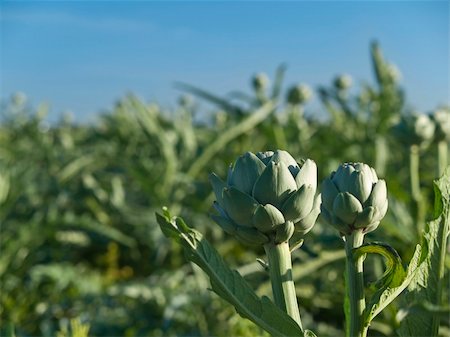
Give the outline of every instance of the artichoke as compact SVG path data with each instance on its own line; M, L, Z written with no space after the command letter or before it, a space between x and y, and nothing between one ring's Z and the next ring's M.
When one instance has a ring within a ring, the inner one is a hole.
M337 229L342 234L349 235L355 230L363 229L363 233L371 232L377 228L381 220L386 214L388 206L387 191L385 180L379 180L374 169L363 163L345 163L340 166L331 176L323 181L321 188L322 197L321 214L326 222Z
M435 124L436 129L435 136L437 141L450 141L450 109L446 108L443 108L436 110L431 117Z
M289 89L287 95L287 102L290 104L295 105L299 105L304 104L309 100L310 100L312 96L312 92L309 86L308 86L304 84L299 84L301 85L294 86Z
M265 73L257 73L252 79L252 87L253 87L255 91L259 91L264 90L268 87L269 83L269 79Z
M412 114L403 116L398 124L394 126L394 135L403 143L407 145L416 145L420 147L426 147L432 141L434 134L435 130L435 126L433 122L428 115L422 114Z
M333 83L336 89L341 90L346 90L351 87L352 83L352 78L351 76L346 74L343 74L338 76L334 79L334 83Z
M213 220L226 232L234 236L244 244L253 245L259 245L271 242L276 244L287 241L295 234L297 239L307 233L313 226L320 212L320 196L315 197L317 186L317 167L313 160L308 159L300 164L287 152L282 150L262 152L256 154L248 152L238 158L234 165L230 166L226 183L212 172L210 179L216 198L214 206L218 213L217 215L212 215Z

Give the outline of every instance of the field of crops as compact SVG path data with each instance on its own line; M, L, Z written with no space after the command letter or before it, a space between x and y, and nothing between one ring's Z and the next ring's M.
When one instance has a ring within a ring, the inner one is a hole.
M0 264L1 292L0 299L1 335L40 336L269 336L266 331L238 315L233 307L210 290L209 279L198 267L187 260L181 246L165 237L154 216L164 206L204 235L232 269L237 269L259 295L272 296L268 274L255 261L265 255L262 247L250 248L224 232L211 218L215 197L207 176L212 172L225 178L229 165L242 153L281 149L289 151L296 159L309 158L317 163L319 183L343 162L362 162L372 166L387 185L389 208L379 227L367 235L367 241L382 241L395 248L406 267L435 213L433 180L439 179L447 166L450 114L447 107L430 107L430 117L414 115L399 82L398 70L384 58L377 44L372 44L373 77L364 84L354 83L346 74L314 90L306 86L286 87L283 82L284 67L280 65L274 76L258 75L251 79L252 95L236 92L227 95L185 85L179 87L190 95L182 97L176 111L168 111L155 104L148 104L131 95L120 100L112 111L103 114L96 123L81 126L64 117L53 125L46 121L46 106L31 106L21 94L1 106L0 143ZM293 273L303 323L318 336L344 336L344 247L337 231L320 217L301 247L292 253ZM429 286L441 299L437 302L399 297L372 321L369 336L408 335L403 324L418 314L426 318L440 317L440 335L449 336L449 249L438 240L439 257L446 274ZM385 267L383 258L371 254L365 261L366 292L368 297L374 292L374 283L382 277ZM308 105L311 94L320 99L321 115L314 115ZM212 108L199 119L197 102L209 102Z

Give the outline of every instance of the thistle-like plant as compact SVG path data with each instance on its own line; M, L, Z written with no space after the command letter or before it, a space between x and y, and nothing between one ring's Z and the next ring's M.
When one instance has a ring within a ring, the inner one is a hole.
M234 165L230 166L226 183L213 173L210 178L216 197L214 206L219 215L212 215L213 219L228 233L235 236L239 241L249 245L263 245L267 255L273 293L276 304L285 311L301 326L301 322L294 284L292 278L290 249L288 241L293 237L296 244L301 241L304 235L311 230L320 212L320 196L315 196L317 185L317 167L313 160L308 159L299 163L287 152L282 150L254 153L248 152L238 158Z
M277 150L277 151L262 152L255 154L248 152L238 158L234 165L230 166L226 183L213 173L209 176L217 199L213 204L219 215L211 215L215 222L229 234L233 235L240 241L247 245L277 244L287 241L295 234L296 239L301 239L313 226L320 211L320 196L315 196L317 185L317 168L315 162L308 159L299 164L287 151Z
M435 125L435 139L437 143L438 149L438 176L442 176L448 164L448 144L450 141L450 108L442 108L435 110L431 117Z
M420 185L420 153L432 143L435 132L435 124L432 120L429 115L414 113L402 117L400 121L394 126L393 131L394 135L398 141L409 148L409 177L410 193L412 198L411 203L411 208L417 228L417 235L419 236L425 225L425 205L423 201Z
M374 169L363 163L346 163L339 166L337 170L322 182L322 215L325 221L339 231L345 242L347 260L346 265L347 294L350 306L350 316L347 320L349 336L365 336L368 328L363 323L365 306L363 271L363 256L357 256L354 251L362 246L365 234L376 229L387 211L388 205L386 182L378 178Z
M376 229L387 211L388 205L386 184L384 180L378 179L377 175L374 169L363 163L345 163L332 173L330 177L325 179L322 184L322 203L321 207L322 215L326 222L335 227L338 231L344 235L350 235L355 231L360 230L364 233L370 232Z

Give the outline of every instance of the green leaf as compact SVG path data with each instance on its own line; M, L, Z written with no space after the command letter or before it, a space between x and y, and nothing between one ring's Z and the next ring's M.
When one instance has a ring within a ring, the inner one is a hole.
M406 272L403 269L400 259L395 251L388 248L382 254L383 246L377 248L381 254L387 258L387 270L379 282L380 286L379 290L375 292L371 299L369 300L364 313L364 323L367 327L372 320L404 290L409 284L418 271L418 267L422 261L422 247L418 244L414 253L411 259ZM364 254L362 250L360 254Z
M228 102L226 99L219 97L204 90L188 84L180 82L175 83L175 87L190 93L206 100L222 108L230 113L240 115L243 113L242 109Z
M378 288L395 287L401 284L405 276L405 272L402 265L401 259L395 249L388 245L384 243L376 242L365 244L355 250L355 259L365 254L371 254L369 253L379 254L386 258L386 270L379 281L376 282L375 287Z
M274 83L272 89L271 99L278 99L280 95L285 72L287 67L285 64L280 64L282 65L279 65L276 71Z
M438 180L434 182L435 190L435 208L437 219L428 222L422 238L422 246L425 251L424 262L420 265L417 273L411 282L408 288L408 293L405 297L405 302L410 308L418 303L422 303L427 302L435 306L440 306L442 303L442 291L445 267L445 257L448 237L450 232L450 217L449 213L450 205L450 168L447 169L443 176ZM401 336L438 336L439 323L440 317L429 311L425 311L409 310L406 308L407 313L401 322L400 327L398 331Z
M187 172L187 176L194 178L201 172L203 167L208 164L211 159L220 151L223 150L230 141L254 129L259 124L265 120L274 110L274 102L269 101L240 122L219 135L209 146L205 148L201 155L195 160Z
M310 330L305 330L304 333L304 337L317 337L315 333Z
M209 276L213 291L234 306L236 310L241 316L250 320L274 336L302 336L303 332L294 320L279 308L271 301L266 297L259 298L250 286L238 272L230 269L215 249L204 239L200 233L190 228L178 217L171 217L167 211L163 216L159 214L158 221L163 229L163 233L169 232L171 237L175 230L178 232L178 239L180 244L184 247L187 257L196 264ZM164 221L160 220L164 217Z

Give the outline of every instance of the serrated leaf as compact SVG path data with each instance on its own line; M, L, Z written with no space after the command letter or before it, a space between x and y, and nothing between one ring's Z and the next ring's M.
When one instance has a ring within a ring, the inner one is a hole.
M423 260L422 247L418 244L414 253L411 259L406 272L406 276L403 277L400 283L396 282L387 285L387 286L380 289L376 292L368 302L367 306L364 313L364 323L367 327L373 319L388 305L397 297L401 294L401 293L410 283L418 271L418 267Z
M434 182L435 190L435 208L437 217L435 220L428 222L422 238L422 247L426 250L423 263L419 266L418 271L412 280L408 287L408 293L405 298L405 303L409 304L406 310L407 313L401 322L398 332L401 336L437 336L438 334L440 316L428 311L407 310L417 303L427 302L435 306L440 306L442 302L442 291L445 267L445 252L447 245L447 240L450 230L450 218L449 214L450 204L450 168L447 169L443 176L438 180Z
M184 248L188 259L196 264L209 276L213 291L234 306L237 312L242 316L250 320L274 336L302 336L303 332L295 321L272 302L267 297L259 298L250 286L238 272L230 269L215 249L204 239L200 233L188 227L180 217L171 217L167 210L164 215L166 221L161 221L161 214L158 219L161 226L168 226L168 222L172 227L170 230L170 237L173 233L173 229L178 230L178 239L180 243Z
M365 244L355 250L355 259L365 254L370 254L370 253L382 255L386 260L386 270L379 281L376 282L375 287L380 289L384 289L388 287L395 287L399 286L402 282L406 275L402 265L401 259L395 249L388 245L384 243L376 242Z

